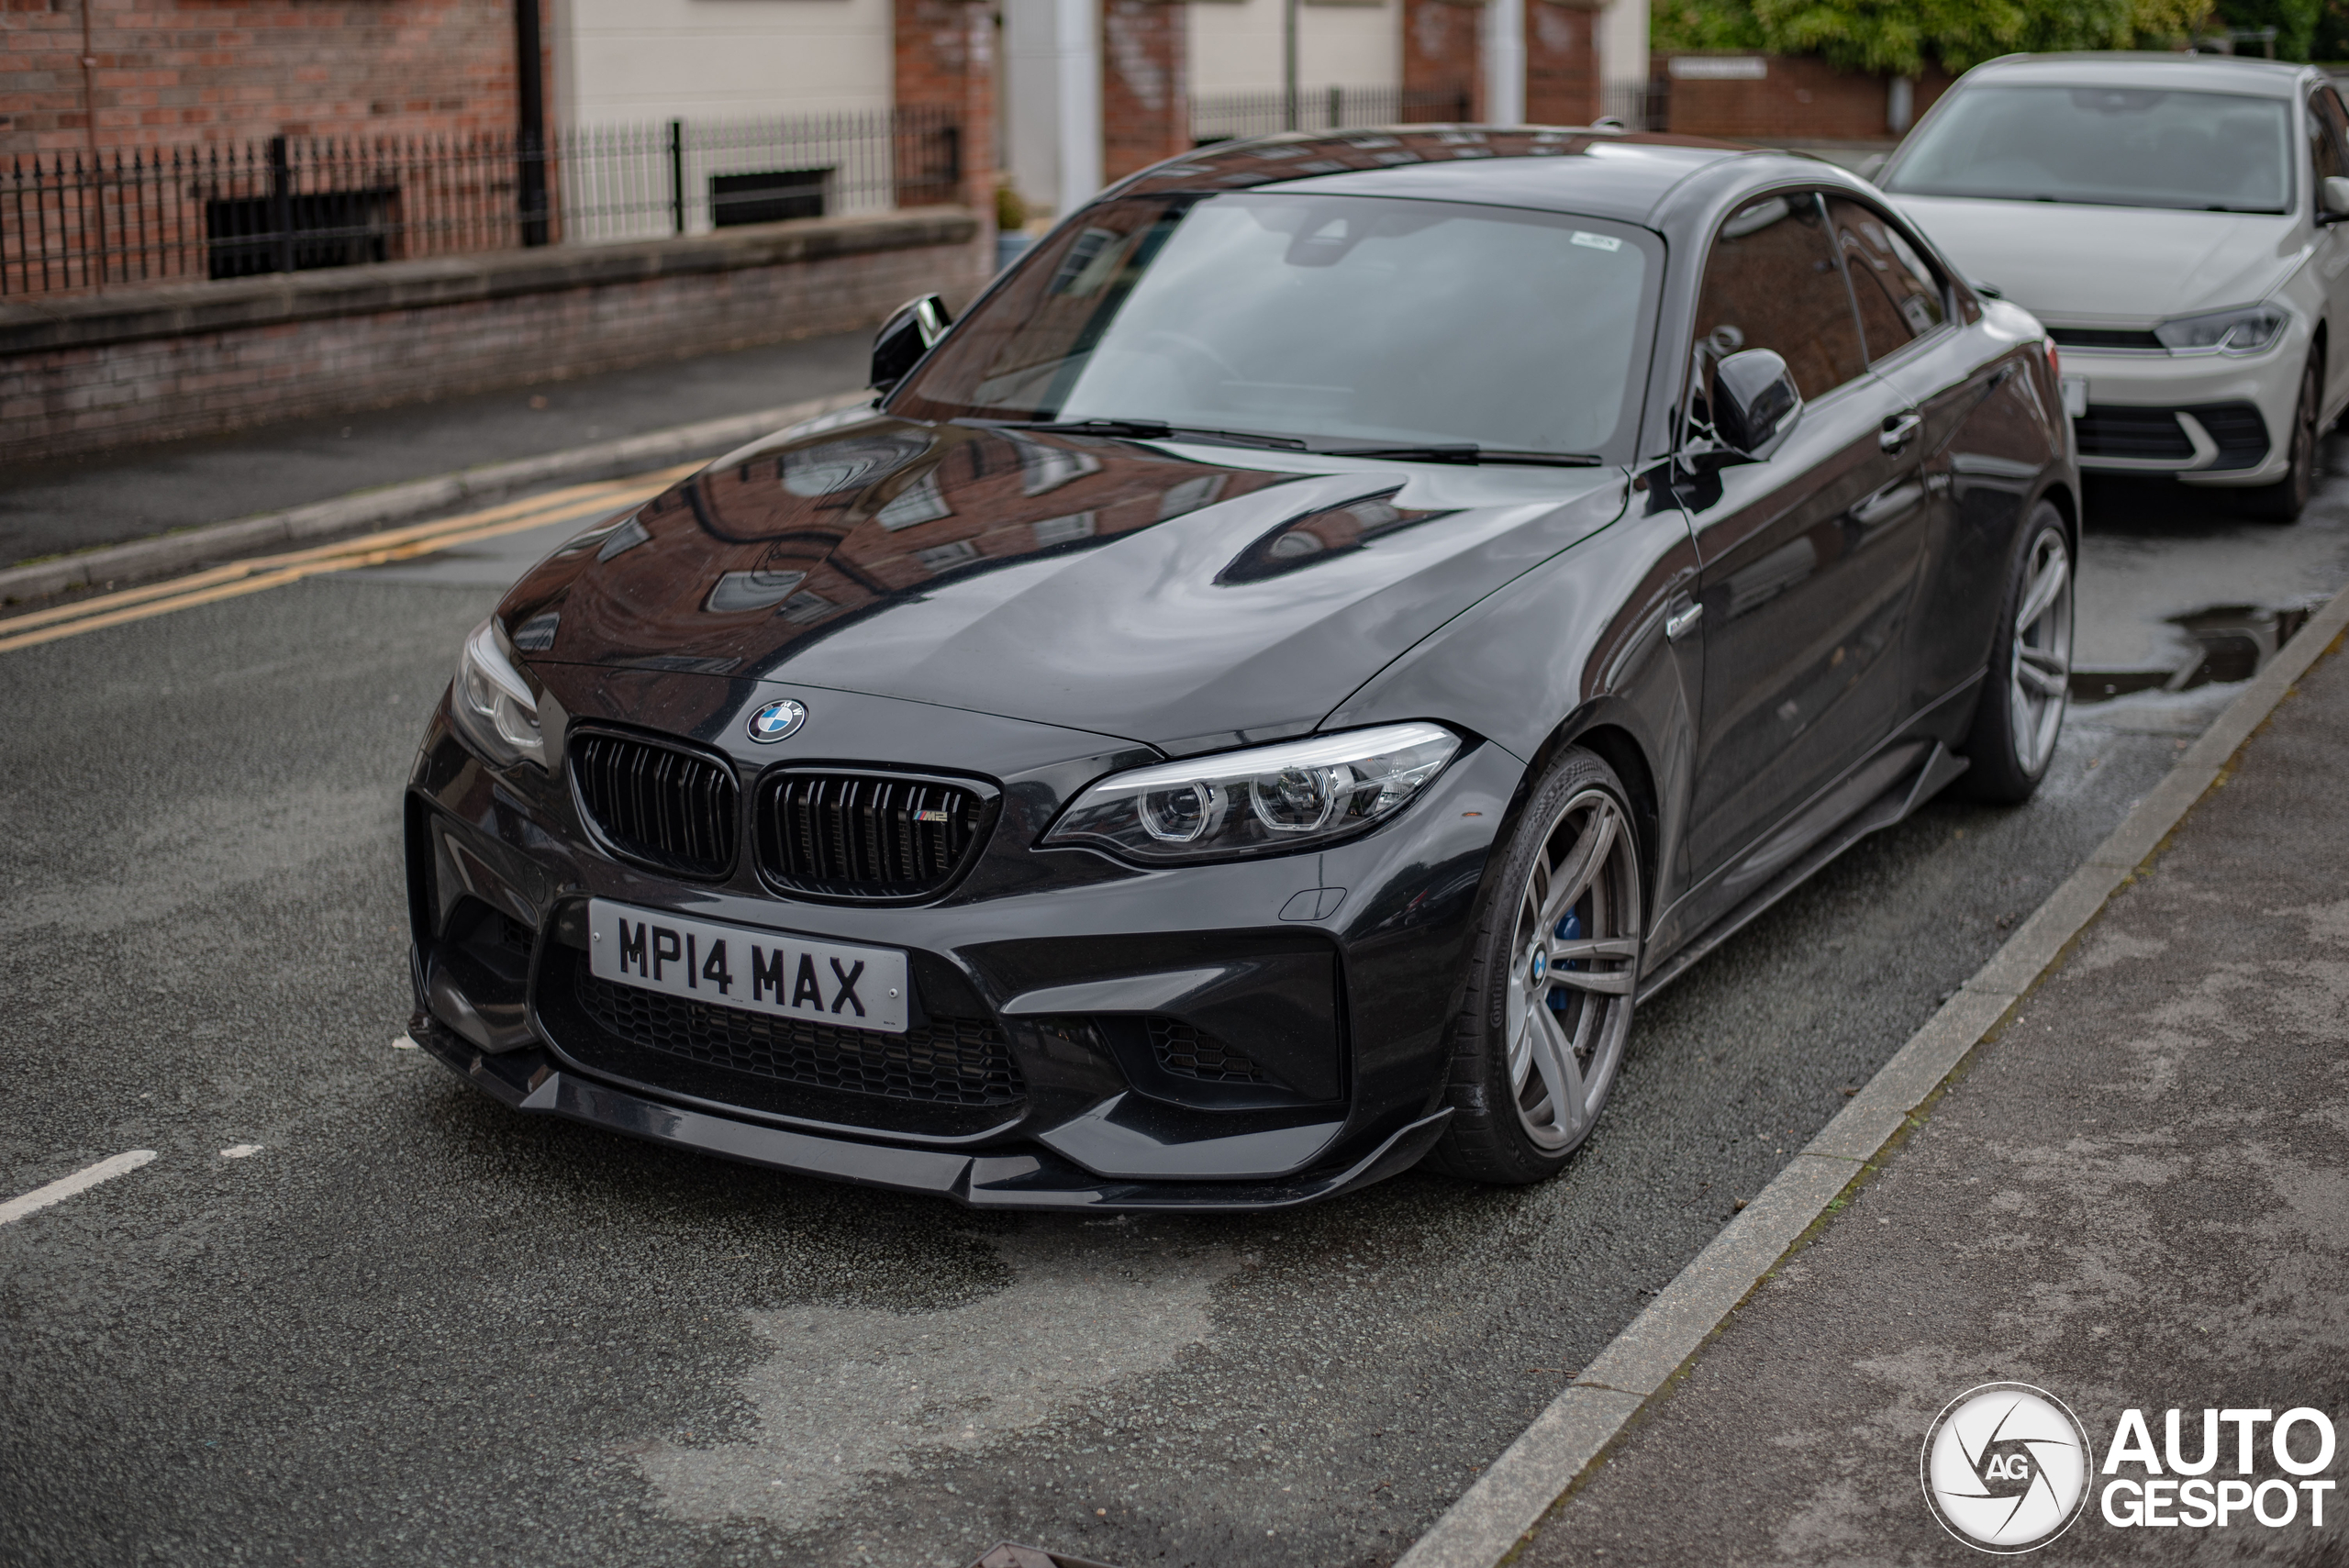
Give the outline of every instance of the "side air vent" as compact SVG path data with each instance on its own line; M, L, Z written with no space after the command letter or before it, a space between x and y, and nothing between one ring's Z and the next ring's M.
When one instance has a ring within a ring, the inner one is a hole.
M1264 1072L1247 1057L1186 1022L1167 1017L1152 1016L1145 1019L1152 1051L1160 1067L1170 1073L1210 1083L1261 1084L1270 1081Z
M760 784L755 816L760 867L770 881L785 890L823 897L864 901L918 900L945 888L982 846L996 815L996 791L978 783L875 772L790 770L771 775Z
M714 757L608 731L575 731L569 745L570 763L580 807L607 843L621 855L669 872L697 878L722 878L736 862L739 829L739 787L731 767Z

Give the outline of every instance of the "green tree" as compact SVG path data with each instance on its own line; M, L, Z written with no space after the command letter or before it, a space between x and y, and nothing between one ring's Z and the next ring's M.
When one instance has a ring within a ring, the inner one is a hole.
M1662 50L1756 49L1782 54L1817 55L1845 70L1916 76L1930 59L1954 73L1989 58L2010 52L2174 47L2199 28L2210 0L1661 0L1653 14L1652 41ZM2321 0L2226 0L2229 5L2310 7L2301 59Z
M2215 15L2218 24L2232 29L2254 29L2275 26L2277 31L2275 46L2277 59L2301 61L2310 60L2327 8L2324 0L2220 0ZM2257 52L2257 45L2243 46L2243 52Z

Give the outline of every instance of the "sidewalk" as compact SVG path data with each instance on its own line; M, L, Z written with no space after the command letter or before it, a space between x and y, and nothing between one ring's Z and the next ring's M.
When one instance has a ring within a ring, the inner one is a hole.
M2349 1561L2349 1499L2333 1490L2317 1529L2302 1490L2291 1523L2269 1527L2238 1508L2227 1528L2119 1528L2103 1518L2104 1464L2124 1409L2142 1409L2166 1467L2164 1412L2181 1409L2187 1458L2201 1451L2204 1409L2315 1410L2349 1419L2349 662L2338 647L2308 673L2136 881L2121 888L2054 968L1811 1235L1726 1323L1512 1560L1530 1568L1586 1562L1866 1564L1984 1562L1935 1522L1920 1489L1920 1445L1943 1407L1984 1382L2020 1381L2052 1393L2080 1418L2096 1460L2083 1512L2043 1561ZM2261 1426L2245 1489L2300 1480L2279 1467ZM2237 1428L2228 1425L2210 1483L2238 1476ZM2329 1464L2308 1478L2349 1483L2349 1429ZM2147 1470L2131 1460L2113 1473L2143 1482ZM2303 1425L2293 1447L2306 1460L2315 1440ZM2164 1519L2197 1517L2172 1496Z
M871 334L858 331L648 366L620 373L378 410L258 427L240 435L122 450L0 473L0 565L296 506L399 483L794 403L863 385L868 373Z

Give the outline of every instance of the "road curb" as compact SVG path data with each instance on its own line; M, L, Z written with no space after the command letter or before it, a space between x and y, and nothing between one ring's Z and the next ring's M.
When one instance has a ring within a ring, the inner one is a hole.
M870 399L870 392L857 391L405 483L274 512L101 548L0 570L0 605L39 599L90 585L146 580L291 546L318 542L426 517L470 502L494 502L541 486L621 478L722 451L792 423Z
M1657 1395L1982 1040L2055 963L2117 889L2134 878L2196 803L2221 781L2232 759L2311 665L2349 628L2349 590L2318 611L2077 869L1782 1171L1564 1390L1399 1561L1396 1568L1491 1568L1508 1559L1553 1510L1562 1505L1618 1435Z

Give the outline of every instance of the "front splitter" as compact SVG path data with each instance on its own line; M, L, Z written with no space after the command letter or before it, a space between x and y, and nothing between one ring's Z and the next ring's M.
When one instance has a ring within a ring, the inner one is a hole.
M601 1129L737 1162L850 1184L945 1196L974 1207L1103 1212L1241 1212L1298 1207L1363 1187L1411 1168L1432 1148L1451 1113L1448 1107L1401 1128L1359 1159L1270 1181L1159 1183L1101 1178L1044 1151L976 1154L915 1149L813 1135L676 1106L605 1084L553 1064L543 1048L486 1053L424 1012L411 1023L410 1036L434 1057L510 1109L580 1121Z

